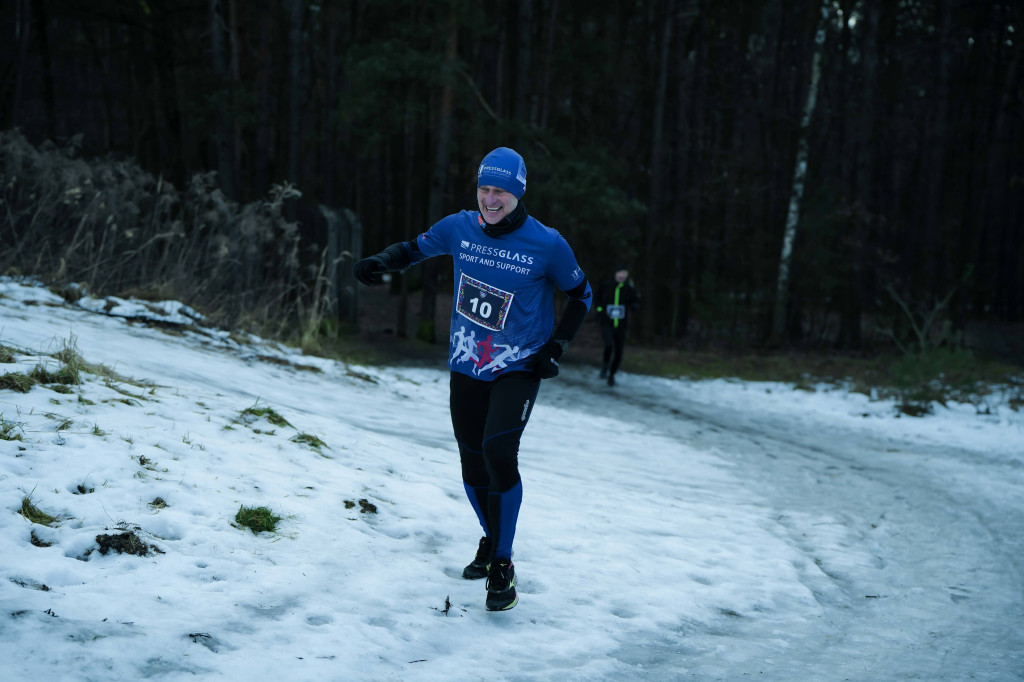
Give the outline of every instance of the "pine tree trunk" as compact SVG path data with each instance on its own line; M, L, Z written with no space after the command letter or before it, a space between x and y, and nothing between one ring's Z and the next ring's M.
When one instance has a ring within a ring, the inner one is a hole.
M432 222L440 219L444 204L444 194L447 183L447 171L451 144L454 91L452 79L456 67L458 30L457 19L454 9L449 10L445 63L446 67L445 84L442 90L438 119L438 138L430 194L428 202L428 219ZM417 338L431 344L436 343L436 308L438 265L436 259L429 259L423 263L423 282L422 301Z
M948 129L948 116L950 109L950 70L951 50L947 48L950 37L951 11L950 0L938 0L938 29L934 92L930 93L933 103L925 153L927 170L922 174L922 180L926 183L921 192L924 202L923 211L919 214L918 251L919 256L918 281L924 291L935 285L944 290L949 284L949 274L945 266L947 261L943 252L947 247L945 223L948 219L948 213L944 210L945 198L944 176L947 169L945 162L949 150Z
M227 48L224 38L225 32L225 23L222 16L222 0L209 0L209 31L211 38L211 54L216 85L220 97L216 99L215 110L216 121L215 144L220 185L226 196L233 198L237 198L233 169L233 158L232 149L233 135L228 108L229 100L230 81Z
M275 105L272 56L272 47L275 18L273 8L261 7L257 22L259 35L254 67L258 107L257 120L255 136L256 140L253 158L254 167L252 193L257 196L263 196L270 188L270 169L271 159L275 158Z
M239 120L237 94L241 88L241 42L238 23L239 19L238 0L228 0L230 52L230 94L229 98L231 127L230 165L235 191L234 198L240 200L244 199L244 182L241 171L242 135L242 128Z
M411 92L406 96L403 136L404 140L402 154L406 168L412 169L416 167L416 144L413 108L413 96ZM400 273L399 278L399 297L397 313L396 330L397 337L403 339L408 338L408 319L409 285L407 273ZM403 185L404 192L402 240L413 239L414 230L412 208L415 204L413 191L414 183L406 181Z
M56 100L51 52L50 47L49 22L46 3L37 1L36 6L37 16L35 22L38 28L37 32L42 66L42 73L45 121L45 132L52 141L56 133Z
M514 115L518 122L526 124L531 122L531 108L530 86L533 80L533 75L531 71L532 61L532 2L520 2L518 6L517 46L516 57L517 67L516 74L515 101L513 105Z
M547 128L551 105L550 94L557 28L559 24L558 20L559 0L551 0L551 5L549 17L546 28L544 66L540 79L541 84L540 99L538 117L539 126L542 130Z
M186 140L183 131L183 120L180 95L173 63L174 48L172 42L170 20L166 8L154 14L152 35L154 42L153 56L155 71L152 97L153 115L156 125L160 167L167 169L172 182L180 186L184 185L191 170L195 167L191 162L194 157L191 151L194 147L192 140Z
M665 180L665 158L664 125L670 65L669 57L672 38L672 21L668 19L674 15L674 0L666 0L664 13L661 17L662 33L658 45L657 77L653 104L650 154L649 211L646 226L644 269L643 276L652 284L659 279L658 264L662 261L659 257L659 237L662 233L662 208ZM643 307L644 313L641 318L645 335L649 338L666 330L657 328L656 322L659 306L649 304ZM651 295L660 295L651 287Z
M298 184L300 180L300 167L302 144L302 85L303 27L305 3L301 0L289 0L288 66L289 80L288 87L289 109L288 159L287 178L290 182Z
M18 0L17 17L16 15L18 41L16 61L14 67L14 81L10 107L4 119L5 123L4 128L15 127L22 123L20 116L24 97L25 85L27 79L28 57L31 44L32 12L32 0Z
M336 108L340 93L339 80L339 70L340 56L338 52L339 39L340 11L336 5L327 5L322 9L326 46L326 59L322 110L320 114L320 141L319 145L320 157L319 169L320 181L320 194L326 204L333 205L337 202L337 162L339 151Z
M861 23L862 39L859 49L861 55L859 76L854 85L859 96L853 104L860 109L852 117L853 159L849 187L853 214L851 218L854 249L851 254L852 264L841 305L839 334L836 344L839 348L856 349L862 346L862 318L864 307L870 296L868 277L869 265L867 251L870 247L869 242L868 222L877 211L874 177L876 140L874 131L878 119L876 93L880 90L878 31L881 11L876 4L869 4L865 9Z

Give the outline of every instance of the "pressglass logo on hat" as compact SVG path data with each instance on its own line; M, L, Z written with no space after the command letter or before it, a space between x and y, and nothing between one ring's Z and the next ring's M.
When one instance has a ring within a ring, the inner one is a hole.
M481 165L479 171L479 176L482 176L486 174L498 174L510 179L512 176L511 171L497 166L485 165Z
M521 156L513 150L505 147L499 147L483 158L478 170L478 186L490 184L510 192L518 198L525 192L526 184L526 171L525 164Z

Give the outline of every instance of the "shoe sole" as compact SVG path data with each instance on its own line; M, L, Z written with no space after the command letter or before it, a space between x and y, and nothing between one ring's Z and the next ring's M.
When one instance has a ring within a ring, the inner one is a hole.
M502 602L493 602L489 600L486 603L486 607L488 611L502 611L509 610L516 606L518 602L518 596L516 593L510 602L506 603Z

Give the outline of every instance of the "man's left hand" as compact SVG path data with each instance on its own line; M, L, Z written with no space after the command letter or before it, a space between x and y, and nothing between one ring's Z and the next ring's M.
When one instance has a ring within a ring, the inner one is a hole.
M535 362L533 367L533 371L536 376L542 379L552 378L558 375L559 371L558 359L563 355L563 345L558 341L551 339L544 344L535 355Z

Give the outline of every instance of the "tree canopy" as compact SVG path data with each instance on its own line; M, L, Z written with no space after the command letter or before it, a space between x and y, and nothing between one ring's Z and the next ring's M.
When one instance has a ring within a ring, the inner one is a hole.
M799 220L783 307L787 342L860 347L868 329L900 335L907 323L944 304L953 330L974 319L1024 321L1024 77L1020 68L1023 4L1009 1L927 0L502 0L487 4L445 0L4 0L0 130L18 129L33 143L72 141L83 156L129 159L181 189L211 170L227 199L245 204L288 182L302 193L302 203L348 208L362 221L366 253L414 236L448 212L474 207L475 165L494 146L514 146L525 158L530 172L526 203L532 215L566 235L591 279L606 277L613 263L626 260L645 299L638 331L651 341L753 345L765 342L771 332L783 239L802 133L808 149ZM309 211L293 215L311 249L326 240ZM804 134L800 125L812 83L817 102ZM817 45L821 80L811 79ZM824 9L823 42L814 40Z

